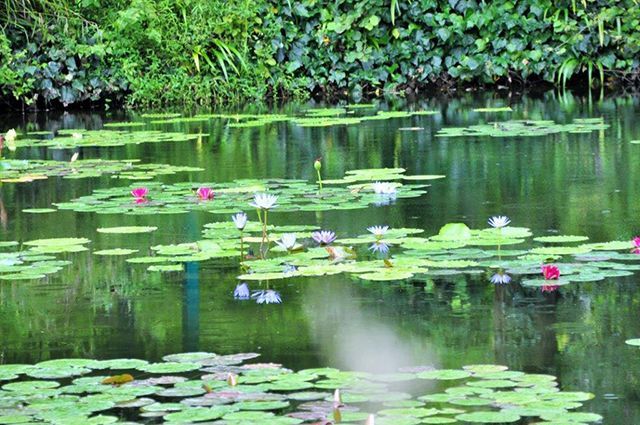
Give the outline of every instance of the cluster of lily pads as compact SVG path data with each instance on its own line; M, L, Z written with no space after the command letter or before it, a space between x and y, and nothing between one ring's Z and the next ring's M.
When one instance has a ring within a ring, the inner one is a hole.
M589 392L561 391L555 376L511 371L506 366L486 364L467 365L460 369L437 369L430 365L404 368L394 373L379 374L343 371L333 368L306 369L295 372L275 363L245 363L259 356L256 352L224 355L206 352L166 355L161 362L153 363L136 359L97 360L77 358L49 360L32 365L22 364L0 364L0 424L42 423L66 425L123 423L134 424L163 422L176 424L209 423L233 425L259 424L278 425L307 423L326 424L406 425L460 423L514 423L524 419L540 418L542 424L568 423L575 425L597 422L603 418L595 413L574 411L595 396Z
M413 228L390 229L386 226L371 226L366 234L342 238L333 234L324 240L309 232L310 227L298 228L297 239L309 241L298 246L290 243L297 238L278 232L295 230L291 227L284 229L273 228L272 238L281 238L280 247L274 248L272 257L243 261L245 272L237 277L242 280L263 280L282 279L300 276L317 276L342 273L348 273L365 280L389 281L422 278L466 273L481 274L489 272L491 282L498 284L510 283L513 275L520 276L520 284L526 287L538 287L546 291L554 290L561 286L576 282L598 281L610 277L630 276L640 268L640 255L636 239L584 244L589 237L567 235L543 236L532 238L536 246L512 250L513 245L523 244L533 235L528 228L511 227L501 221L498 226L474 230L461 223L450 223L442 227L438 234L427 237L418 236L424 230ZM206 224L205 236L222 245L231 226L223 223ZM260 238L249 236L243 240L258 243ZM258 230L256 226L245 231L249 233ZM551 262L556 262L553 269L547 268Z
M54 239L40 239L25 242L23 249L17 249L20 243L13 241L0 242L0 280L27 280L40 279L62 270L62 267L71 264L70 260L57 258L54 254L77 252L89 250L85 245L91 241L84 238L58 238Z
M37 132L27 133L25 138L21 135L14 138L9 148L13 149L28 147L45 147L51 149L68 149L82 147L105 147L122 146L130 144L169 142L184 142L197 139L205 134L190 134L178 132L168 132L147 130L143 131L90 130L80 129L59 130L54 136L52 132Z
M516 120L501 122L494 122L486 124L478 124L467 127L455 127L443 128L437 132L437 137L478 137L482 136L497 137L527 137L544 136L561 133L589 133L593 131L606 129L610 126L604 123L603 118L583 118L581 119L574 119L572 124L558 124L551 120Z
M98 177L104 174L111 174L115 178L135 180L149 180L161 175L168 175L180 172L194 172L204 170L200 168L184 166L176 166L165 164L140 164L138 160L116 160L89 159L85 160L65 161L41 160L5 160L0 163L0 181L14 183L29 182L55 176L71 179Z
M137 187L118 187L96 190L90 195L74 199L68 202L54 204L60 209L68 209L80 212L94 212L102 214L134 214L138 215L183 213L192 210L202 210L219 214L230 214L246 208L248 203L256 192L278 193L279 211L323 211L329 209L354 209L365 208L371 205L386 205L399 198L408 198L417 197L425 193L426 184L402 184L402 180L409 181L432 180L446 177L438 175L405 175L405 170L401 168L377 169L351 170L341 179L323 180L324 187L320 191L317 186L304 180L277 179L257 180L238 180L227 183L179 183L171 185L151 183L146 186L147 192L144 203L134 202L129 193ZM211 187L215 190L215 200L211 202L196 202L195 189L202 186ZM385 185L376 184L376 180L386 180Z
M411 228L391 229L387 226L370 226L367 233L353 237L342 237L327 229L319 229L313 225L271 225L267 223L267 212L281 208L280 197L268 194L256 194L249 205L258 210L258 221L249 221L245 212L232 215L232 220L206 224L202 240L177 244L151 246L152 255L128 258L128 263L148 265L150 271L180 271L184 262L212 260L239 260L241 271L237 279L257 281L347 273L365 280L388 281L424 278L465 273L475 274L490 273L490 281L496 284L511 283L513 275L519 275L521 284L526 287L538 287L545 291L552 291L563 285L575 282L599 281L609 277L628 276L640 268L640 238L600 243L587 243L588 236L560 235L534 237L534 247L511 249L516 245L524 244L533 235L528 228L509 226L510 220L502 215L489 219L490 228L473 230L462 223L450 223L442 227L438 234L426 237L420 235L423 229ZM378 191L386 191L388 182L374 182ZM556 266L541 265L557 261ZM138 196L146 196L147 192L143 190Z
M220 119L228 121L227 126L233 128L243 128L258 127L277 122L289 122L296 126L307 127L325 127L339 125L353 125L372 120L384 120L409 117L417 115L435 115L438 111L424 110L411 112L405 111L385 111L379 110L372 114L369 110L377 107L372 104L358 104L342 107L309 109L300 114L201 114L190 117L171 117L167 119L150 121L154 124L168 124L204 121L211 119Z

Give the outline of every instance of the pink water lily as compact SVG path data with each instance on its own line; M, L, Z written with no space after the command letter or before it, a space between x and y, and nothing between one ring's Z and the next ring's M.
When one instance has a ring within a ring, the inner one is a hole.
M142 199L146 197L149 191L149 189L145 187L138 187L140 188L135 188L130 192L132 196L138 200Z
M196 193L199 199L202 200L210 200L214 198L214 190L208 187L201 187L199 188L198 188Z
M553 265L548 265L548 264L542 266L542 272L545 280L555 280L559 278L560 276L560 272L557 266Z
M636 254L640 254L640 236L637 236L633 238L632 242L634 246L634 247L631 251L631 252Z

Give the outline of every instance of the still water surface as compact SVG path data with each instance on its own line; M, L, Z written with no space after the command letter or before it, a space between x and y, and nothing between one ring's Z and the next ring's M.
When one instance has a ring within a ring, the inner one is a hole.
M51 358L74 357L158 359L168 353L203 350L221 353L260 351L264 361L280 362L294 369L320 366L387 372L402 366L424 364L454 368L473 363L499 363L520 371L555 374L564 390L591 391L597 395L587 408L604 415L607 423L640 424L640 352L624 344L625 339L640 337L640 307L636 276L572 285L549 295L517 285L495 286L488 281L489 274L435 278L427 282L371 283L341 275L318 278L298 278L268 283L282 294L282 305L261 305L233 300L236 266L190 263L183 274L154 274L115 258L100 258L89 253L70 254L74 264L41 282L0 282L0 362L36 362ZM284 123L255 128L226 128L221 121L148 126L152 129L209 133L194 142L81 149L81 158L138 158L145 162L198 166L207 171L161 177L161 182L200 181L226 182L237 178L277 177L314 180L313 160L322 156L324 178L339 178L350 168L404 167L408 174L444 174L448 178L433 181L424 196L364 210L269 214L275 224L306 223L334 230L340 235L357 235L370 225L423 228L431 235L448 222L461 221L473 228L484 227L489 215L507 214L517 226L530 227L536 235L571 234L588 235L593 242L629 239L640 232L640 146L628 142L640 139L640 99L625 96L601 101L548 95L536 98L502 99L479 97L421 101L418 105L384 104L389 109L417 108L439 110L441 114L369 122L349 127L303 128ZM149 245L197 241L205 223L228 218L200 212L162 216L120 216L64 211L44 215L20 213L24 208L41 208L91 193L94 189L130 183L105 177L79 180L50 179L26 184L3 184L0 193L1 240L25 240L55 237L88 237L93 250L120 247L148 250ZM563 124L582 117L602 117L611 128L586 134L566 134L529 138L436 138L435 133L443 127L464 126L500 119L549 119ZM24 117L0 116L0 128L27 127L31 130L70 128L100 129L103 122L128 119L126 112L112 113L42 114ZM100 235L95 228L126 225L156 225L158 232L141 235ZM11 157L68 160L73 152L24 148ZM472 108L511 102L514 113L490 115L472 112ZM423 131L398 131L403 127L424 127ZM293 104L279 112L292 112L301 106Z

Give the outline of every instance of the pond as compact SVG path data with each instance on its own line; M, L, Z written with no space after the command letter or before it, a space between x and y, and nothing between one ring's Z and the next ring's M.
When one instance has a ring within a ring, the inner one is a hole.
M242 110L205 112L206 116L188 119L121 112L45 113L23 116L0 116L0 131L17 128L17 150L6 153L0 201L2 241L19 241L20 247L2 247L4 253L35 248L42 266L32 273L48 275L41 279L0 280L0 363L32 363L61 358L136 358L155 362L172 353L207 351L223 354L259 352L261 361L280 363L294 370L323 367L382 373L419 365L451 370L474 364L499 364L516 371L557 376L562 390L590 392L596 396L580 410L602 414L605 423L640 423L637 383L640 378L640 355L626 340L640 337L639 304L636 297L637 265L630 254L633 238L640 233L640 155L639 98L615 97L602 100L549 94L509 99L493 94L407 102L398 100L337 111L330 105L288 105L271 111L250 105ZM277 262L240 270L237 242L240 236L230 219L233 212L244 210L249 218L246 245L260 258L261 229L255 207L248 206L254 192L264 192L266 178L280 201L268 214L269 232L277 238L291 228L306 250L288 254L271 242L267 258L283 258L289 269ZM310 236L312 229L336 232L336 246L354 246L358 258L378 265L373 268L340 267ZM277 291L281 304L234 299L234 289L242 280L254 291ZM127 258L188 256L182 261L165 260L161 265L179 264L178 271L147 271L158 263L126 262ZM390 252L375 252L376 236L366 236L370 226L390 226ZM572 247L566 253L532 237L582 235L589 240L552 245ZM560 286L542 280L540 264L554 262L561 269ZM489 233L488 218L503 215L512 221L503 234ZM388 196L373 193L373 181L398 181ZM351 170L393 169L338 183ZM203 231L217 253L190 260L191 250L203 253ZM107 228L147 225L149 232L111 234ZM479 243L459 245L459 236L447 237L447 223L465 223L452 232ZM50 162L32 170L16 160L62 161L57 172ZM198 200L195 188L212 187L214 199ZM135 187L149 189L138 205L129 193ZM320 158L324 187L319 191L314 161ZM293 260L297 254L317 268L308 272ZM15 273L24 273L7 255L1 264ZM506 270L511 280L492 284L491 277ZM96 255L100 250L131 249L124 255ZM440 246L425 245L427 237L441 233ZM85 238L89 241L39 242L50 238ZM407 111L411 113L378 117L377 111ZM528 254L529 263L502 263ZM114 162L107 165L85 162L97 158ZM146 167L147 162L185 168ZM142 125L119 126L115 123L132 120ZM258 114L250 119L232 114ZM324 108L314 115L303 111Z

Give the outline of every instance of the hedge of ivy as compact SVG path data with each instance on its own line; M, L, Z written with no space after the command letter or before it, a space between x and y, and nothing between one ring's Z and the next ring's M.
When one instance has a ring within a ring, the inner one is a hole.
M206 104L239 99L309 95L367 95L418 90L428 85L483 84L517 84L545 81L561 86L577 81L594 86L610 83L637 84L640 79L640 5L637 0L489 0L337 0L326 2L315 0L210 0L7 0L6 13L0 15L0 94L5 101L34 105L40 103L69 105L80 102L118 98L139 106L157 106L165 104Z

